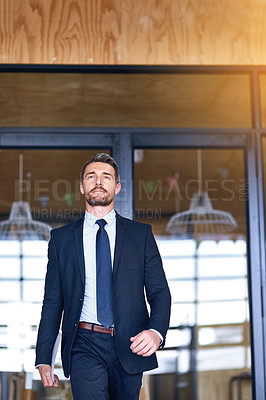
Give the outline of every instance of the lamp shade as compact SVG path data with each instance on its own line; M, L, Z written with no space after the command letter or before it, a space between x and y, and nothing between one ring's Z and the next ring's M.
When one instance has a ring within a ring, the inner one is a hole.
M30 203L23 201L17 201L12 203L9 219L4 221L0 222L0 240L16 240L20 241L27 240L44 240L48 241L50 237L51 226L45 223L34 221L31 214L30 207Z
M168 222L166 229L169 233L176 234L191 235L195 236L205 234L219 234L232 232L239 226L231 214L225 211L213 209L209 196L205 191L200 193L194 193L191 202L189 210L177 213L172 216Z

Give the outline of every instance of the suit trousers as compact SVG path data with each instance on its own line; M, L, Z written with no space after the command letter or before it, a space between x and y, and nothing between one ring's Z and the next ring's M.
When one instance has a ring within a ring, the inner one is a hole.
M142 373L138 374L128 374L123 368L118 358L115 341L115 338L108 334L86 330L79 327L74 342L71 355L71 361L70 380L74 400L138 400L142 381Z

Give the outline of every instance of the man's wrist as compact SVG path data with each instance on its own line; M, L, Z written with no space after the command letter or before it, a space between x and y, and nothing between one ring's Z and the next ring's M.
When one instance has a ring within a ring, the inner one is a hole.
M161 343L162 345L164 338L163 340L163 336L160 334L161 333L156 330L151 328L149 330L154 332L159 336L161 340L160 345L161 347Z
M37 368L44 365L48 365L46 364L39 364L34 366L36 367L34 368L39 369Z

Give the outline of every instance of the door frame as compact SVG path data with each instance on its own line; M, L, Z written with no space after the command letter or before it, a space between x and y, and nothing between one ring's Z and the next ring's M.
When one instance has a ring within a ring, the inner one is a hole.
M29 149L76 149L109 148L112 154L117 161L121 174L122 190L116 201L116 208L118 212L127 217L132 218L134 213L133 205L134 201L133 185L134 167L133 153L135 148L180 148L184 149L195 148L221 149L238 148L243 149L245 155L246 177L248 184L247 215L247 232L249 271L249 291L251 347L252 363L252 382L253 400L260 400L266 397L265 386L265 333L266 329L264 316L265 296L266 291L265 278L265 250L263 178L261 139L259 132L247 130L226 132L218 129L161 129L110 129L64 128L32 128L24 129L0 128L0 148Z

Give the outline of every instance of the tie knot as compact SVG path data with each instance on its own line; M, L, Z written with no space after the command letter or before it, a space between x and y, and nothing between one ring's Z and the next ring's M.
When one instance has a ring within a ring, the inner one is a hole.
M101 227L104 227L106 224L107 223L106 220L102 219L98 219L97 221L96 219L96 223Z

